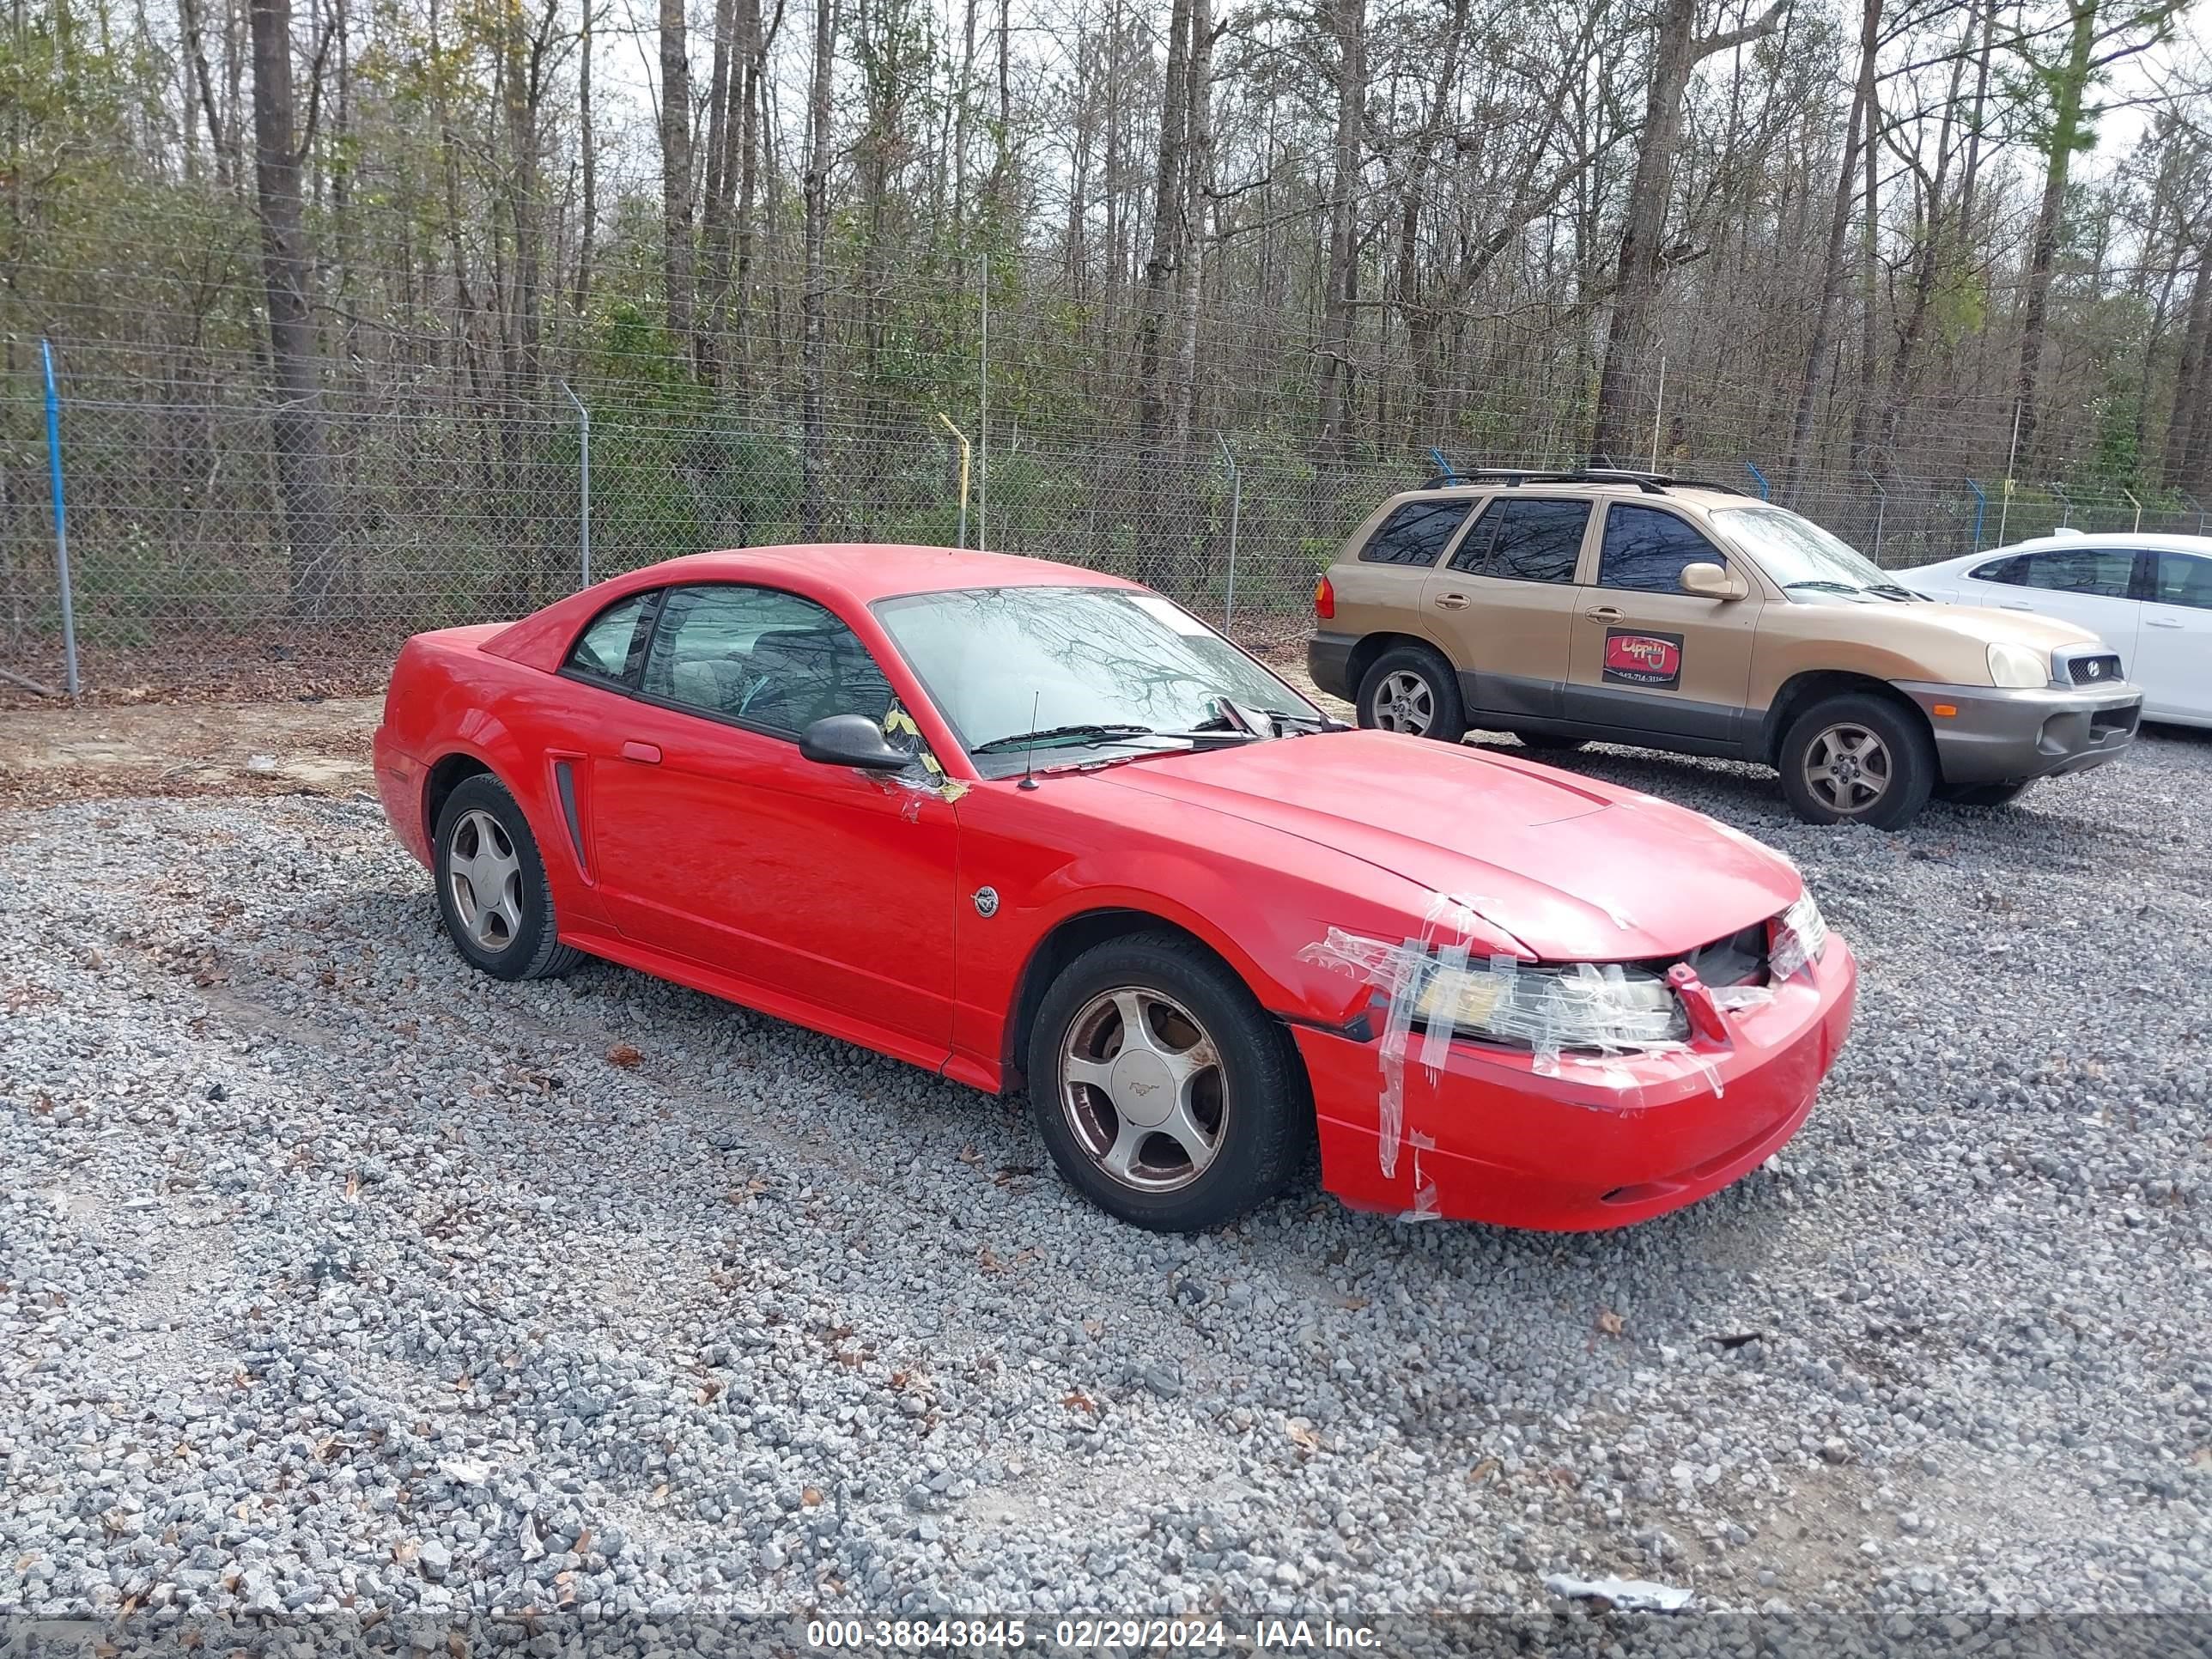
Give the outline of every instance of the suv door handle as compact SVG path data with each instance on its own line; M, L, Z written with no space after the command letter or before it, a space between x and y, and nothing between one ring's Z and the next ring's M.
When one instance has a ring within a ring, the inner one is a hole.
M1624 620L1624 612L1616 607L1606 605L1590 608L1584 612L1585 617L1590 621L1610 623Z
M635 741L624 741L620 752L624 759L652 764L659 764L663 757L660 749L655 744Z
M1470 601L1466 594L1456 592L1446 592L1437 597L1435 603L1438 609L1456 609L1466 608Z

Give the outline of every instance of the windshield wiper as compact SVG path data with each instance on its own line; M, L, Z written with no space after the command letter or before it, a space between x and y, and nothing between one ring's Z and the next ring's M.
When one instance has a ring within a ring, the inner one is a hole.
M1802 589L1856 595L1869 591L1854 584L1824 579L1817 580L1803 580L1783 584L1786 592Z
M1908 601L1917 599L1920 596L1909 588L1900 584L1887 582L1869 586L1865 591L1888 597Z
M1172 734L1156 732L1154 729L1142 725L1080 723L1009 734L972 746L969 752L975 755L1000 752L1031 746L1048 747Z

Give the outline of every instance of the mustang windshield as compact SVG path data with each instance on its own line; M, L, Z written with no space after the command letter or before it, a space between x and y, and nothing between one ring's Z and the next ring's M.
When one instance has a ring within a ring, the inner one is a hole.
M1092 586L1023 586L921 593L878 602L875 613L969 751L1003 768L1018 769L1031 741L1039 752L1187 748L1204 735L1239 734L1244 711L1308 726L1326 723L1322 714L1286 684L1196 618L1155 593Z
M1716 509L1711 515L1716 526L1753 554L1768 576L1786 591L1876 595L1885 598L1911 599L1911 592L1839 538L1795 513L1773 506L1759 505Z

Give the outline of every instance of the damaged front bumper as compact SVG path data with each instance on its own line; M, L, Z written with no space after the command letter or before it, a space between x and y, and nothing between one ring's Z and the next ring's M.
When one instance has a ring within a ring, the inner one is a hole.
M1856 963L1845 941L1832 933L1820 957L1790 979L1747 996L1723 995L1718 1036L1699 1030L1689 1042L1644 1053L1540 1055L1459 1039L1444 1045L1435 1070L1412 1057L1403 1065L1396 1146L1384 1146L1385 1114L1377 1103L1386 1035L1362 1038L1304 1024L1291 1029L1313 1085L1326 1188L1352 1207L1547 1231L1590 1231L1624 1225L1685 1206L1737 1180L1786 1142L1802 1123L1849 1029L1856 992Z

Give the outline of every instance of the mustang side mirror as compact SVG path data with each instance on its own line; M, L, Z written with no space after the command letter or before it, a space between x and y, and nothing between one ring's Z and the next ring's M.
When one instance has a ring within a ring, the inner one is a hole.
M899 771L909 765L915 757L890 744L878 724L860 714L846 714L829 716L811 723L800 736L799 750L803 758L812 762L874 771Z
M1732 600L1745 598L1748 591L1745 583L1720 564L1710 562L1698 562L1684 566L1678 577L1678 587L1684 594L1718 600Z

